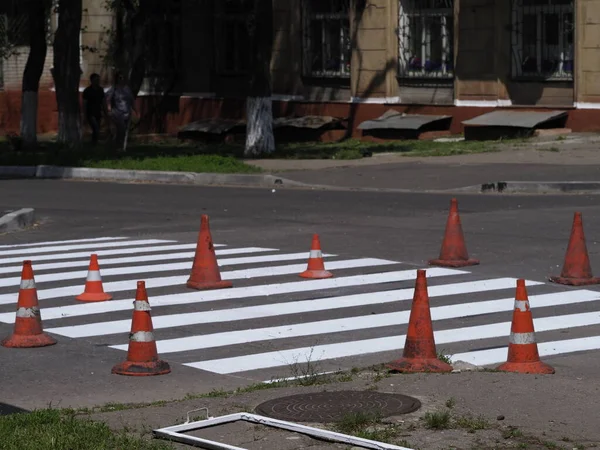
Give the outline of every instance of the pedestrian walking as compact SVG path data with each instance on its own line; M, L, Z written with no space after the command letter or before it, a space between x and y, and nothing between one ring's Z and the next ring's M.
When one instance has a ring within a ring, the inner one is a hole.
M83 92L83 108L86 120L92 131L92 141L93 145L96 145L99 139L100 127L101 129L102 112L104 104L105 93L103 88L100 84L100 77L97 73L93 73L90 77L90 84Z
M120 148L125 149L127 133L133 112L137 115L135 107L135 100L132 92L127 84L123 75L117 72L114 86L107 92L106 97L107 111L112 121L116 128L116 145Z

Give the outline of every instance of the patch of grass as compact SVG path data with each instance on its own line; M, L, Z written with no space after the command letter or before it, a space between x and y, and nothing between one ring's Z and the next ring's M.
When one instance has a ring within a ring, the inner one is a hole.
M436 429L438 430L443 429L447 429L451 427L451 415L449 411L438 411L434 412L428 412L424 415L423 420L424 418L426 428L431 429Z
M439 360L447 364L452 365L452 355L446 355L442 349L441 353L440 351L437 356Z
M508 427L507 429L502 431L502 437L505 439L511 439L523 437L523 432L517 428L515 427Z
M350 434L356 433L357 431L361 431L370 426L380 423L381 419L381 414L372 414L359 412L345 414L338 422L335 423L335 429L341 433Z
M560 152L560 149L557 147L550 147L548 148L544 147L540 147L536 149L539 151L552 152Z
M111 449L142 450L165 450L173 448L170 444L121 433L115 433L106 424L76 417L72 413L59 410L46 409L27 413L9 415L0 417L0 449L5 450L86 450Z
M455 418L454 422L456 427L465 429L472 433L479 430L483 430L489 428L490 426L489 422L482 416L477 417L467 416L469 415Z
M445 406L450 409L451 409L455 406L456 402L456 400L452 397L445 402Z

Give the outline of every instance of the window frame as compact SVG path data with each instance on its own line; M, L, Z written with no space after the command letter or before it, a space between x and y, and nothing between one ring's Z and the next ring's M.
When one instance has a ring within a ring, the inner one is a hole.
M224 8L225 0L219 0L215 2L214 17L215 20L213 29L215 42L215 71L218 76L246 76L249 72L249 67L244 69L241 57L239 56L251 50L249 48L243 49L237 48L241 41L248 43L248 21L252 13L251 11L243 13L234 14L225 12ZM226 29L225 24L228 22L235 22L239 26L240 23L246 27L246 33L244 39L240 39L239 27L234 28L236 31L233 40L235 47L236 45L234 69L226 69L226 42L223 38L226 34Z
M398 35L399 52L398 57L398 73L400 78L413 79L440 80L453 80L455 75L454 60L454 38L455 34L454 25L455 16L454 11L454 0L450 8L431 8L423 7L410 11L409 0L399 0ZM425 24L428 19L440 17L440 35L442 39L442 70L428 71L424 68L417 70L409 68L411 56L410 42L411 22L412 17L418 17L421 22L421 61L427 61L427 46L422 43L429 43L429 55L431 51L431 39L427 40L424 34L431 34ZM452 69L448 70L446 62L452 55Z
M352 55L352 48L351 43L347 62L344 50L346 38L351 40L352 31L351 26L352 26L350 10L351 10L352 0L348 0L348 6L346 13L342 12L336 13L311 13L311 1L324 1L322 0L302 0L302 49L303 53L302 72L304 77L313 78L346 79L350 79L352 71L351 65ZM326 24L328 20L346 20L348 25L348 37L344 33L344 27L340 27L340 62L341 70L336 71L326 70L317 71L312 69L311 62L313 58L312 49L312 21L321 21L321 57L323 62L325 61L326 47L325 39L326 31ZM347 70L343 69L347 66Z
M552 4L550 0L547 4L539 5L523 5L523 0L512 0L511 20L512 24L511 43L512 56L511 61L511 74L513 79L552 81L574 81L575 59L575 2L571 0L571 4ZM557 70L552 73L544 73L542 67L544 56L544 48L549 47L544 38L544 14L557 14L559 30L557 38L560 57ZM524 34L522 30L525 14L536 14L536 53L537 69L535 73L523 71L524 52L523 41ZM573 28L573 34L571 47L571 59L566 58L568 51L564 50L570 45L565 43L565 21L564 16L569 14L572 16ZM564 72L564 64L571 60L572 68L571 72Z

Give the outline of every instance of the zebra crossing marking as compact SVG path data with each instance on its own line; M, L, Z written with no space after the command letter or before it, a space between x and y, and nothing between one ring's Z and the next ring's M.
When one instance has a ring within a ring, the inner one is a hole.
M319 311L324 311L370 305L375 305L401 301L412 300L414 293L414 287L402 289L372 292L364 294L356 294L282 303L198 312L178 314L159 315L153 314L152 320L154 329L170 328L174 327L212 323L219 323L251 319L273 317ZM429 287L429 296L433 298L441 296L474 293L513 288L516 281L513 277L498 279L474 281ZM130 329L131 323L130 319L92 323L80 325L50 328L45 330L61 335L74 338L126 333ZM479 311L493 311L504 306L511 306L500 300L490 302L478 303ZM590 292L589 298L595 300L600 299L600 293ZM529 286L543 283L530 282ZM444 312L446 307L437 307ZM551 301L560 301L557 297Z
M84 243L88 243L110 241L129 239L126 237L100 237L102 238L79 239L73 240L51 241L32 243L16 244L0 245L0 249L11 248L16 248L36 246L52 245L63 244Z

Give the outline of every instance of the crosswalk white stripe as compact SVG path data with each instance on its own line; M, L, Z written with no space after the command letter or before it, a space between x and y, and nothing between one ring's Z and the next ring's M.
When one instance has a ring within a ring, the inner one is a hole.
M274 266L240 270L225 272L221 272L222 279L227 280L246 279L250 278L288 275L301 272L306 269L306 264L293 264L295 265ZM374 267L386 265L397 264L397 262L373 258L360 258L362 259L344 260L329 262L328 267L333 270L340 269L346 269L364 267ZM170 286L184 286L189 277L189 273L188 274L167 277L145 278L146 289ZM44 300L69 296L76 295L81 291L81 285L48 289L44 289L38 290L38 296L39 300ZM104 283L103 287L105 292L112 293L131 290L135 287L136 280L126 280ZM5 294L0 296L0 305L14 303L15 299L14 294ZM191 271L191 267L187 264L186 268Z
M410 310L383 314L357 316L272 327L191 336L160 341L156 342L160 353L169 353L210 348L269 340L269 341L295 337L319 335L340 332L361 330L391 326L404 325L409 322ZM486 307L479 309L479 302L472 302L443 307L432 308L431 313L433 320L442 320L473 316L481 314L488 308ZM512 311L513 298L492 301L499 307L495 312ZM550 294L553 303L557 305L561 298L555 294ZM117 346L111 347L122 350L127 350L127 346Z
M43 261L65 260L81 258L89 258L91 253L96 253L99 257L123 254L133 254L159 252L178 250L182 250L196 248L196 244L178 244L174 245L149 246L145 247L121 248L110 250L102 250L68 253L57 254L27 255L27 258L19 257L1 259L0 264L5 264L22 263L25 258L33 261L34 265L38 262ZM215 247L221 247L215 243Z
M588 337L564 340L538 343L538 352L541 357L551 356L563 354L600 349L600 336ZM452 356L452 361L462 361L481 366L505 362L507 358L508 346L499 348L461 353Z
M416 269L377 273L365 275L358 275L317 280L305 280L294 282L266 284L212 291L207 291L200 293L195 291L179 294L151 297L150 302L153 308L163 306L189 304L254 297L296 293L357 286L363 286L384 283L391 283L412 280L416 279ZM72 305L48 308L43 309L43 320L61 319L62 318L131 310L131 300L114 300L105 302L92 303L83 305ZM427 268L427 278L468 274L469 272L463 270L440 268ZM1 313L0 322L13 323L15 316L11 313ZM17 298L13 296L13 303Z
M30 243L16 244L0 245L0 249L9 248L17 248L37 246L53 245L64 244L68 244L90 242L110 241L127 239L127 237L103 237L99 238L83 239L70 240L50 241Z
M104 268L105 262L100 259L101 273L104 278L111 276L130 275L135 274L187 270L191 270L192 265L192 261L176 263L158 264L134 266L130 266L115 268ZM220 266L239 264L249 264L261 262L270 262L289 261L302 259L306 259L306 252L298 253L262 256L257 259L254 257L232 258L232 260L224 259L218 261ZM56 281L62 281L78 279L85 279L87 273L86 269L81 271L60 272L38 275L35 276L36 283L40 283ZM0 278L0 287L5 287L19 284L21 277L12 277L8 278ZM162 261L167 261L169 260L167 255L162 255ZM192 251L190 259L193 259L194 254Z
M221 374L233 373L281 366L289 364L286 360L289 356L292 361L317 361L352 356L377 353L386 351L401 350L406 338L405 335L355 341L348 341L340 343L293 349L235 357L188 363L183 365ZM501 337L505 336L507 340L510 333L511 322L499 323L477 326L434 331L436 345ZM537 332L549 331L577 327L587 326L600 324L600 312L585 313L557 316L536 319L534 325ZM318 360L310 359L314 355Z
M100 259L100 263L101 267L123 264L156 261L168 261L182 259L193 259L196 251L190 251L186 252L169 253L140 256ZM46 270L80 267L84 268L89 265L89 254L85 260L39 264L35 264L34 267L36 274L41 271ZM256 247L245 247L241 248L217 249L215 252L217 256L221 256L241 254L248 254L277 251L277 249ZM266 256L237 258L231 258L231 261L239 259L241 261L246 260L250 263L270 262L271 255ZM22 266L11 266L7 267L0 267L0 274L19 273L22 271ZM244 264L247 262L231 262L228 264ZM196 244L189 244L188 248L195 248Z
M14 255L28 255L35 252L38 253L52 253L69 251L90 248L93 253L96 249L107 248L121 247L139 245L149 245L156 244L178 242L173 240L149 239L144 240L124 241L115 242L94 243L71 245L64 245L44 247L37 247L24 249L0 251L0 257ZM0 263L4 263L4 259L0 259Z
M394 290L321 298L309 300L262 305L229 309L165 315L153 315L152 320L155 329L212 323L218 323L287 315L318 311L326 311L360 306L381 304L412 299L414 292L414 287ZM429 287L429 294L430 298L445 296L489 291L513 288L516 282L515 278L500 278L442 285ZM73 338L87 337L123 333L127 332L131 326L131 319L129 319L52 328L46 328L46 331ZM593 291L580 291L579 296L571 296L581 302L600 299L600 294ZM504 304L503 300L488 302L482 302L477 305L480 310L488 312L502 306L496 306L496 302ZM551 303L550 299L536 298L536 302L544 302ZM543 284L536 282L527 282L528 286ZM564 300L562 296L556 295L556 301ZM445 307L436 308L442 312ZM570 298L563 301L568 302Z

